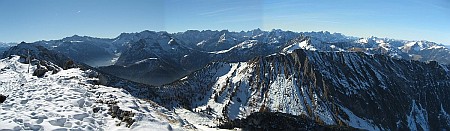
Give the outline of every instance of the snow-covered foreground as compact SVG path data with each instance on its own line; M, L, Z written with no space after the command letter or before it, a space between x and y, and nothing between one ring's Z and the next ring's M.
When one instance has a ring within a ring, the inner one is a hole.
M162 107L153 102L135 98L126 91L122 89L90 84L89 80L94 80L97 78L87 78L88 71L83 71L77 68L60 71L56 74L47 73L44 77L40 78L31 75L36 66L30 66L30 73L27 72L28 64L18 63L19 57L14 57L11 59L6 59L0 60L0 94L9 96L5 102L0 104L0 129L27 130L64 130L68 129L83 130L186 130L196 129L195 127L180 116L184 116L189 117L189 115L182 115L178 116L175 112ZM135 114L131 118L136 121L130 127L126 127L127 123L112 117L108 111L112 106L116 106L125 111L130 111ZM205 127L197 126L201 129L205 129Z

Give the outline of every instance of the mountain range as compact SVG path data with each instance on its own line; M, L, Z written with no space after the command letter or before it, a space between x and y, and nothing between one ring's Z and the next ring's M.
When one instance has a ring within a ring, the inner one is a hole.
M122 78L131 80L142 83L153 85L160 85L169 83L178 79L196 70L200 69L207 64L214 61L220 61L239 62L246 61L258 56L265 56L277 53L287 53L295 49L301 49L323 51L340 51L353 52L357 51L364 52L368 54L385 54L390 56L409 60L430 61L437 61L444 64L450 64L450 57L446 57L450 52L444 45L426 41L412 41L373 37L365 38L349 37L339 33L319 32L295 32L278 30L264 31L258 29L249 31L233 32L226 30L217 31L205 30L201 31L193 30L189 30L184 32L174 33L148 31L144 31L137 33L122 33L118 37L110 39L74 35L60 40L38 41L34 43L63 54L70 58L94 67L100 67L100 69ZM301 44L304 39L308 40Z
M17 55L21 57L21 63L29 59L35 59L36 71L40 67L47 69L52 68L90 70L100 74L96 83L125 90L134 97L150 101L158 105L158 109L174 110L177 115L169 115L186 120L184 125L218 127L224 126L248 129L298 129L298 127L286 128L272 128L263 122L253 123L269 117L284 119L302 119L295 121L305 124L305 129L328 128L332 125L342 129L351 128L369 130L438 130L450 128L449 102L450 76L449 72L450 52L446 46L428 41L412 41L373 37L365 38L352 37L337 33L321 32L297 32L277 30L265 31L257 29L249 31L233 32L226 30L217 31L205 30L201 31L193 30L177 33L146 31L135 33L122 33L117 38L108 39L74 35L60 40L40 41L29 43L21 43L3 52L3 58L10 59ZM278 112L286 114L271 114Z
M393 58L382 55L369 55L359 52L318 52L302 50L296 50L291 53L274 55L267 57L258 57L246 62L231 63L225 62L218 62L209 65L205 68L191 74L176 82L160 87L158 94L167 107L172 107L178 105L194 110L205 110L209 106L214 110L212 116L228 120L243 118L257 112L279 112L297 115L305 115L309 118L328 125L346 125L360 129L373 130L383 130L387 129L402 130L434 130L448 128L450 120L447 113L449 105L447 97L450 92L450 77L447 65L440 65L435 62L427 63Z

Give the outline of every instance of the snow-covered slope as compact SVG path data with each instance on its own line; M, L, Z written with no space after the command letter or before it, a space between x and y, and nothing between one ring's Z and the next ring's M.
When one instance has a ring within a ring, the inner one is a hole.
M448 66L439 64L435 62L426 63L422 62L397 59L381 55L370 55L360 52L323 52L300 50L296 50L289 54L279 54L266 57L259 57L246 62L231 63L221 62L216 62L173 83L158 88L160 101L164 105L168 107L174 107L178 105L202 112L206 111L210 112L210 116L220 120L227 121L245 117L255 112L281 112L296 115L305 115L319 123L330 125L346 125L357 128L371 130L378 130L389 129L393 130L418 129L430 130L445 129L449 127L448 118L444 117L450 109L448 96L450 91L450 78Z
M96 73L90 70L84 72L78 68L63 70L55 74L47 73L41 78L34 76L28 72L29 65L20 63L20 56L14 56L9 59L4 59L0 60L0 94L8 96L5 102L0 104L0 129L27 130L65 130L69 129L82 130L187 130L196 128L175 113L149 100L138 99L126 90L120 88L116 88L93 84L98 80ZM38 66L32 65L29 69L34 71Z

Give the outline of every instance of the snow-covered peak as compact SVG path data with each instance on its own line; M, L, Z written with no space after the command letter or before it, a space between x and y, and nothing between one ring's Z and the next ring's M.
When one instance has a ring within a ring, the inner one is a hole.
M432 42L426 41L414 41L400 40L385 38L380 38L372 36L372 37L365 38L361 38L355 41L357 43L366 44L370 44L376 46L387 44L393 45L391 46L394 48L399 48L397 47L406 48L416 47L421 50L436 46L443 46L443 45Z
M412 49L415 51L419 51L424 48L422 43L421 42L411 41L413 42L409 42L404 45L403 48L407 48Z
M369 42L369 40L367 39L362 38L357 41L358 42L364 44L370 43Z
M216 54L221 54L230 52L232 50L237 50L235 49L239 50L252 48L254 45L258 44L258 41L256 40L247 40L243 42L238 44L238 45L232 47L228 49L224 50L209 52L207 53Z
M178 43L172 38L171 38L168 43L170 45L177 45Z
M346 36L340 33L331 33L327 31L321 31L319 32L302 32L301 34L305 35L303 36L308 36L321 41L331 43L343 42L347 42L352 41L358 39L355 37Z
M227 39L226 38L226 34L224 33L225 34L221 35L218 42L221 43L225 42Z
M221 32L225 32L221 35L220 36L217 42L219 44L228 44L230 45L235 44L235 43L237 39L232 37L230 34L229 35L227 30L226 32L224 31Z
M450 59L449 58L450 52L447 47L441 44L436 44L438 43L423 40L419 41L413 41L392 39L386 38L371 37L367 38L361 38L355 41L350 44L342 47L349 48L347 47L352 46L356 49L365 52L369 54L386 54L396 58L424 61L438 61L439 63L448 64L450 63Z
M60 42L64 42L79 43L87 42L93 44L93 43L97 43L106 44L112 41L114 39L106 38L99 38L87 36L72 35L74 36L66 37L60 40L46 41L44 42L51 43L56 42L56 43Z
M317 50L314 46L309 43L310 39L308 38L301 41L298 41L288 46L283 49L283 52L290 53L292 53L294 50L299 49L311 50L313 51Z
M448 48L444 45L438 44L433 42L423 41L409 41L400 48L407 50L409 49L410 51L411 49L415 51L427 50L436 49L444 49Z

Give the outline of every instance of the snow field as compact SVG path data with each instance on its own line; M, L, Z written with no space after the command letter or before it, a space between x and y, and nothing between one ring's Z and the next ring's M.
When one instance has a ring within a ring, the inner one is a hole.
M76 68L61 71L56 74L47 73L44 77L40 78L33 76L27 71L28 65L17 62L20 58L16 56L11 59L6 59L0 60L0 84L0 93L4 95L9 96L5 102L0 105L0 129L25 130L119 130L185 130L196 129L190 124L181 118L173 111L168 110L152 102L134 98L126 91L122 89L90 84L88 80L94 80L97 78L86 78L86 72ZM131 118L136 121L128 128L125 123L116 118L112 118L108 111L109 107L114 105L125 111L130 111L136 114ZM37 66L31 66L30 73ZM113 102L117 104L105 104L108 102Z

